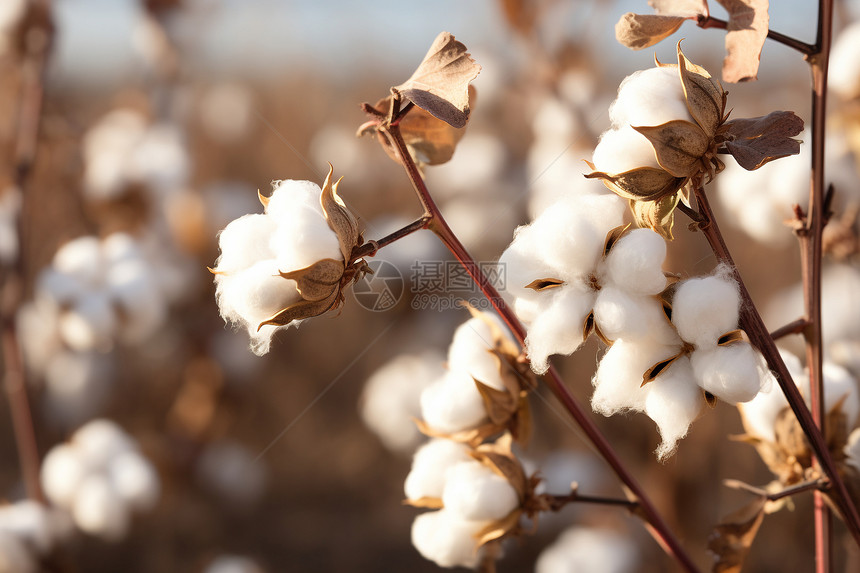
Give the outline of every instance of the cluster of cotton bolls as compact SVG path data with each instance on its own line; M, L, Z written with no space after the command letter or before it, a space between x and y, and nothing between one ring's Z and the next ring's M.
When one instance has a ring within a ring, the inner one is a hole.
M361 416L365 423L380 439L387 448L396 452L411 452L422 442L423 436L413 421L421 416L421 394L426 387L444 375L444 357L437 351L428 350L420 353L399 355L381 367L368 378L363 392L361 404Z
M655 297L667 286L662 266L666 254L665 240L651 230L637 229L627 232L606 251L608 233L622 225L626 202L613 194L575 196L559 201L530 224L517 228L513 241L498 261L504 270L506 283L504 294L528 329L526 345L533 369L539 373L546 372L550 354L569 354L580 347L588 333L589 316L602 335L610 340L645 337L661 341L659 324L666 321L661 306Z
M437 500L436 507L442 508L417 515L412 527L412 542L422 556L442 567L474 567L482 559L482 551L478 544L480 533L493 523L503 519L520 506L519 494L510 482L487 465L472 457L468 446L445 438L434 438L419 448L415 454L411 470L407 477L404 488L407 498L418 505L426 504L428 500Z
M547 547L538 557L535 568L535 573L566 573L576 571L599 573L632 573L638 569L640 556L636 546L628 536L609 529L578 527L571 527L563 532L554 543Z
M329 224L321 204L321 188L310 181L286 180L273 183L275 191L266 202L264 213L246 215L231 222L219 235L220 254L215 271L216 297L222 317L229 322L247 327L254 353L263 354L268 351L273 334L279 327L272 325L259 325L284 309L303 300L295 281L281 277L280 273L304 269L319 261L327 259L344 261L338 237Z
M50 552L70 534L71 525L65 514L34 501L26 500L0 507L0 571L11 573L35 573L42 570L39 564L40 559Z
M76 351L110 350L117 340L132 344L139 343L153 334L165 321L167 314L167 304L156 275L134 238L124 233L115 233L101 240L92 236L81 237L65 244L56 253L51 265L39 275L35 298L49 301L58 311L58 331L64 344Z
M671 326L667 321L649 336L629 341L622 337L613 344L604 355L593 378L595 391L591 401L595 411L608 415L629 410L644 411L658 426L663 441L656 452L662 460L674 451L677 441L686 435L690 425L700 414L708 399L718 398L732 404L751 400L772 383L772 376L763 359L737 332L740 303L738 288L727 267L719 267L714 275L686 280L678 284L671 302Z
M68 442L56 446L47 453L42 465L41 482L47 498L57 507L69 512L74 523L80 530L109 541L121 540L130 529L132 513L146 511L154 506L160 494L160 480L153 466L141 453L134 439L113 422L97 418L78 429Z

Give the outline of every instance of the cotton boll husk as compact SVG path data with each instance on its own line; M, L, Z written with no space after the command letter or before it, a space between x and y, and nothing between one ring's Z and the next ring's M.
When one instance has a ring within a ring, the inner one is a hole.
M415 452L410 473L407 476L404 486L404 491L407 498L416 500L425 497L441 498L445 486L448 469L459 463L473 460L469 454L469 449L465 444L442 438L433 438L423 445Z
M44 458L41 469L40 478L45 494L52 503L60 507L68 508L72 505L78 489L88 470L88 463L76 448L68 444L59 444L51 449Z
M750 401L760 392L761 383L756 352L751 345L745 342L739 342L730 345L697 350L691 354L691 362L697 383L702 388L723 401L732 404Z
M108 541L117 541L125 537L130 526L130 515L127 505L113 488L107 478L101 474L91 474L83 480L78 491L71 509L74 522L82 531L102 538Z
M595 322L602 334L610 340L624 339L631 340L647 339L658 344L675 344L680 342L669 322L658 299L653 296L642 296L631 294L623 289L612 286L605 286L598 293L593 307Z
M273 258L275 254L270 245L269 241L276 228L276 224L272 218L262 214L248 214L237 219L228 224L219 234L219 245L221 254L216 265L219 272L231 273L248 267L259 261Z
M59 321L59 331L64 342L72 349L83 352L94 350L106 351L112 347L112 340L117 328L116 317L111 300L104 291L95 291L86 294L76 302L75 306L62 314Z
M264 569L252 559L245 557L234 555L222 555L214 559L207 567L204 573L264 573Z
M566 285L551 290L556 292L551 294L551 301L535 319L529 327L525 343L532 369L540 375L548 370L548 357L553 354L569 355L583 344L583 329L585 319L593 307L594 293L584 289L578 285Z
M622 339L616 341L604 354L593 377L592 382L595 388L591 401L592 407L595 412L608 416L628 410L640 411L644 409L647 396L651 390L652 384L641 386L644 373L658 362L676 355L679 347L656 344L648 340L638 341L629 341Z
M604 281L620 287L629 292L641 294L656 295L666 287L666 278L661 267L666 257L666 241L651 229L634 229L615 243L606 258L602 274Z
M110 461L107 470L108 477L115 491L133 510L147 510L153 507L157 501L160 493L160 482L157 474L151 464L136 451L126 451Z
M538 557L535 567L535 573L568 573L577 572L600 573L632 573L638 569L640 565L638 552L630 537L613 531L595 528L571 527L562 533L555 542L546 548Z
M219 279L216 295L222 317L235 322L240 318L247 323L249 333L256 334L258 325L292 304L301 300L294 281L281 277L276 260L271 259L256 263L248 269L229 275L217 275L215 279Z
M851 465L859 471L860 471L860 427L851 432L848 438L847 444L843 447L843 453L847 456L846 463Z
M448 368L453 371L460 371L468 374L475 379L498 390L505 390L500 373L502 368L508 369L507 365L501 363L499 358L490 351L494 348L494 339L492 330L485 320L491 320L510 343L514 342L503 322L495 314L485 313L483 318L471 318L456 329L448 351L447 360Z
M105 469L111 460L128 451L136 451L136 445L132 438L115 423L106 419L96 419L79 428L72 437L72 444L90 468Z
M737 284L734 280L726 278L723 270L718 270L718 275L691 279L681 282L675 292L672 302L672 321L682 339L699 347L712 347L716 344L720 336L737 328L739 315L740 297Z
M421 395L421 409L422 417L427 424L435 430L447 433L453 433L476 427L486 419L487 415L482 398L472 377L466 373L457 371L449 371L445 376L425 388Z
M656 452L659 459L663 460L674 452L678 440L686 436L690 425L699 415L706 404L702 390L695 384L689 358L683 356L677 360L657 378L647 385L651 387L645 402L645 413L658 425L662 441Z
M304 180L282 180L273 182L274 188L264 212L278 225L289 225L293 223L301 207L307 207L315 212L320 216L324 216L320 200L322 192L320 186L315 183Z
M596 170L612 175L623 173L635 169L643 167L661 168L657 160L654 148L647 138L628 125L620 128L607 131L602 134L593 154L592 161Z
M473 568L479 563L481 552L477 547L473 536L485 526L485 522L462 521L446 510L442 509L437 511L429 512L417 515L413 523L411 533L412 543L421 555L441 567L462 567Z
M509 303L513 304L518 318L527 325L533 321L546 305L550 303L554 295L553 291L545 292L540 292L525 287L537 278L562 278L552 276L559 273L544 261L534 255L537 251L532 252L533 244L530 240L531 234L528 227L520 227L517 231L513 242L504 252L500 258L498 264L500 272L499 277L504 276L504 282L497 285L501 293Z
M470 461L457 464L448 470L442 497L445 510L462 519L472 521L498 520L506 516L519 505L519 497L512 485L503 477L496 473L489 467L477 461Z
M395 452L409 452L422 441L423 437L414 422L414 418L420 417L420 398L422 391L434 381L444 376L444 356L437 352L428 351L420 354L406 354L398 356L381 367L369 377L363 391L360 409L363 421L381 440L386 447Z
M635 126L658 126L673 120L684 120L695 123L688 110L678 69L671 67L655 67L635 72L624 79L618 89L618 96L609 109L610 120L615 128L626 125Z
M35 557L21 540L13 534L4 532L0 532L0 571L11 573L36 573L37 569L37 565ZM2 48L2 39L0 39L0 48Z
M831 72L828 76L828 87L847 100L857 96L860 91L860 60L856 57L860 49L860 22L855 22L843 30L836 39L831 52L830 63Z

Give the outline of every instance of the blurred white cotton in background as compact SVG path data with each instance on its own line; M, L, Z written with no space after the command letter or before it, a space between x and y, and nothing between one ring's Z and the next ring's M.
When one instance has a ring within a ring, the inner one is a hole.
M601 573L632 573L638 569L639 551L629 536L611 530L594 528L572 527L562 533L555 542L547 547L540 555L536 563L535 573L569 573L576 572Z
M265 570L257 562L250 558L237 555L220 555L211 561L203 573L265 573Z

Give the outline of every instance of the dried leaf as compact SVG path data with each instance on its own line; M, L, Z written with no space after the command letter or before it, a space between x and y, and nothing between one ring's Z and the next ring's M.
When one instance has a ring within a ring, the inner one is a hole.
M522 446L527 444L532 434L533 425L530 405L527 396L524 395L520 397L518 408L511 424L509 424L509 429L515 441Z
M683 355L683 353L678 354L655 364L646 371L643 375L643 379L640 388L653 381Z
M672 195L668 195L656 201L630 201L631 208L637 225L642 228L649 228L656 232L668 240L673 240L674 213L680 198L678 193Z
M509 392L498 390L475 379L475 383L483 401L485 409L491 422L501 426L506 424L517 410L518 404L518 397L512 396Z
M631 230L631 224L629 224L619 226L612 229L607 233L604 244L603 253L603 257L606 257L617 242Z
M480 445L474 451L470 452L470 455L491 469L498 475L506 479L518 493L520 500L523 500L527 491L528 479L522 466L511 451L512 436L506 433L494 442Z
M476 63L467 52L466 46L455 40L454 36L447 32L442 32L436 38L419 66L408 80L392 89L412 101L415 105L455 128L465 127L470 112L469 95L469 84L480 72L481 66Z
M771 161L786 156L798 154L800 150L800 142L793 138L803 130L803 120L790 111L777 111L761 117L737 119L727 123L726 148L739 164L747 170L754 170Z
M280 311L275 315L259 324L257 330L259 331L262 327L267 325L282 326L289 325L292 321L319 316L338 305L340 291L336 288L329 297L319 301L314 301L304 300L294 304Z
M524 287L540 292L542 291L562 286L566 283L561 279L549 278L544 278L542 279L537 279L533 281Z
M652 46L678 30L686 18L682 16L670 15L644 15L632 13L625 13L615 25L616 40L623 45L634 50L639 50Z
M344 265L342 261L331 259L323 259L306 268L294 271L280 273L280 277L295 281L299 292L305 300L314 302L322 300L330 296L333 290L337 289L344 272Z
M761 51L767 36L769 24L768 5L768 0L717 0L729 14L725 44L727 54L723 63L723 80L732 83L747 81L756 79L760 60Z
M433 429L422 420L418 419L413 419L413 421L420 432L426 436L446 439L476 447L483 443L486 439L499 433L503 429L496 425L491 423L485 424L471 429L453 433L447 433Z
M658 162L662 168L676 177L688 177L698 171L700 160L709 147L709 139L699 126L684 120L673 120L658 126L634 127L634 129L646 137L651 143L656 153Z
M723 122L727 94L719 83L710 76L706 69L691 62L682 53L680 40L677 46L678 65L687 107L691 115L710 139L715 135L718 127Z
M606 187L623 198L641 201L648 201L655 200L676 192L686 179L675 177L663 169L651 167L641 167L619 174L611 174L595 171L584 176L588 178L596 178L601 179ZM594 165L589 162L589 166L593 169Z
M649 0L649 5L659 14L668 15L683 16L689 18L693 18L699 15L707 15L709 12L707 4L705 0Z
M708 549L714 554L715 562L712 569L713 573L739 573L762 522L765 513L764 509L767 498L762 496L724 518L716 527L708 542Z
M359 231L357 221L338 194L336 189L342 178L332 185L333 166L329 164L330 169L323 184L320 202L329 227L336 233L344 260L348 264L354 247L361 243L361 235Z

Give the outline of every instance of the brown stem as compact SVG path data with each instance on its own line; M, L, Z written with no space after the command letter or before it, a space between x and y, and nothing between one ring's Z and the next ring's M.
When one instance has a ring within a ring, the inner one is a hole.
M642 488L625 466L607 440L581 406L567 389L556 369L551 366L544 379L552 392L583 431L626 488L638 506L637 512L645 521L650 532L668 555L675 559L682 569L689 572L699 571L696 566ZM411 157L397 125L379 127L394 148L416 192L421 203L432 218L428 226L441 240L467 272L509 328L520 344L524 346L527 332L525 328L472 258L445 221L429 192L417 167Z
M806 318L799 318L771 332L770 336L775 340L777 340L786 336L803 333L810 323Z
M825 479L817 479L803 482L776 492L771 493L763 489L738 480L728 479L723 482L725 486L735 489L740 489L764 497L770 501L776 501L783 498L788 497L811 490L818 492L828 489L830 483Z
M425 215L408 225L378 240L372 240L354 249L351 255L351 262L366 256L374 256L378 250L417 231L427 228L432 218L430 215Z
M613 498L609 498L601 496L595 496L583 495L575 491L565 495L555 495L547 494L542 497L548 502L550 511L559 511L571 503L585 503L614 506L622 506L633 510L639 507L638 502L629 499Z
M805 55L809 55L815 52L816 47L772 30L768 30L767 37L772 40L785 45ZM724 20L707 15L699 15L696 21L698 26L704 29L712 28L723 29L727 29L728 23Z
M829 452L826 441L816 424L789 372L779 352L747 290L721 234L703 188L699 187L695 191L699 211L705 219L706 223L699 226L717 258L731 267L742 297L741 316L741 326L752 342L764 356L770 369L776 374L776 378L824 471L832 483L831 498L839 509L848 528L856 542L860 545L860 518Z

